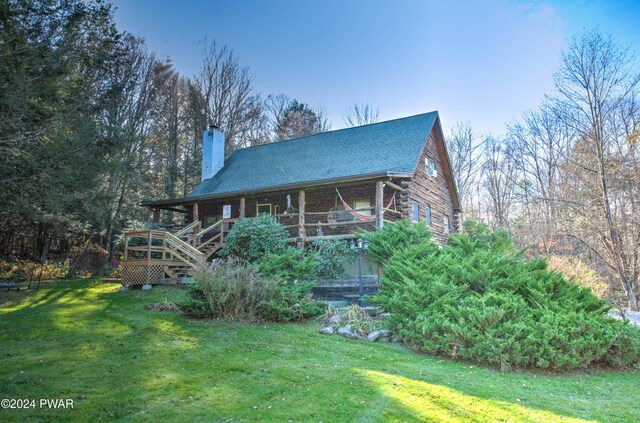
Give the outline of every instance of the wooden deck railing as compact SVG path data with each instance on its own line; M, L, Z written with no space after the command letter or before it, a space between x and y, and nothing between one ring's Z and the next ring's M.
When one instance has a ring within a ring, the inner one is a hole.
M200 230L201 228L201 221L197 220L186 226L174 233L174 236L178 237L178 238L185 235L190 232L196 232Z
M169 232L152 230L142 231L129 232L125 234L124 260L136 259L159 260L165 261L176 260L181 261L190 266L195 266L203 257L203 253L198 250ZM137 242L138 245L129 245L133 239L144 240L143 243Z
M125 233L125 239L124 260L139 259L171 261L179 261L194 267L199 261L212 255L224 243L224 239L235 219L224 219L202 229L202 221L196 221L180 229L174 233L156 230L137 231ZM338 210L323 212L304 212L302 220L299 213L280 214L274 216L289 232L289 242L295 242L302 238L306 241L312 241L318 238L354 238L359 231L372 231L376 229L375 207L352 209L363 218L359 219L346 210ZM395 210L384 208L383 213L384 222L396 221L402 218L402 213ZM138 241L132 243L134 239Z

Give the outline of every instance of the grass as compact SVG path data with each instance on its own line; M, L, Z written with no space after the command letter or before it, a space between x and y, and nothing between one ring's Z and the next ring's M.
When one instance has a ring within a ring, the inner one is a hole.
M157 287L150 291L117 292L118 286L90 280L51 282L43 289L22 293L0 293L0 398L73 398L74 409L0 410L0 421L46 420L51 421L296 421L430 421L441 422L540 421L583 421L624 422L639 421L640 378L637 372L558 375L523 373L502 374L495 370L418 355L398 345L362 342L317 334L315 323L257 325L212 321L190 321L175 313L145 310L144 305L181 296L184 292L172 287Z

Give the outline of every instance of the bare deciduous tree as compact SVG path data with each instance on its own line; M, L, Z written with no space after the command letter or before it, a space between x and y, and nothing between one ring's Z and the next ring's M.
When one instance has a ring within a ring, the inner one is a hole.
M376 106L375 110L367 103L353 103L350 107L346 114L345 114L343 118L348 127L352 127L365 125L374 123L378 122L379 116L379 110Z
M208 121L217 125L225 132L226 146L225 150L227 155L236 149L264 142L266 134L256 134L255 129L262 126L264 120L263 103L260 97L255 91L252 78L247 67L241 66L231 50L226 47L220 47L214 42L206 44L203 54L203 62L200 72L196 80L200 87L206 106L206 116Z
M516 168L508 147L504 140L499 140L490 136L485 142L484 159L482 167L483 179L483 184L488 195L487 202L487 208L490 220L493 227L498 227L509 228L509 221L514 195Z
M471 202L472 192L473 185L477 183L478 178L477 174L480 166L480 158L483 154L484 143L479 142L479 138L474 132L469 122L463 123L457 122L450 130L446 139L451 168L456 184L463 210L468 211L472 209Z
M526 233L522 235L528 240L537 239L546 247L553 245L548 243L557 236L558 212L560 205L560 184L562 176L559 165L566 156L573 139L571 131L559 120L549 105L545 103L540 110L525 113L521 122L509 125L509 135L512 154L520 175L521 195L523 206L526 213Z
M638 278L640 271L640 220L638 213L640 206L638 169L639 159L636 144L627 140L637 128L638 120L637 106L640 77L634 65L634 58L625 50L616 45L611 38L594 31L573 40L567 51L563 54L561 67L554 78L558 95L550 99L555 113L576 137L577 145L573 148L577 156L570 158L573 173L572 177L582 181L572 193L581 207L572 208L578 217L571 233L599 255L616 274L628 299L630 309L638 311Z
M267 115L267 122L273 141L278 141L310 135L323 132L330 130L330 125L325 112L319 108L314 109L305 103L300 102L283 94L268 96L265 102L265 107Z

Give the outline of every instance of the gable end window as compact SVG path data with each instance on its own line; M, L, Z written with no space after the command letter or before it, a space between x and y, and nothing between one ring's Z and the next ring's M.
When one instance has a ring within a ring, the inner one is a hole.
M419 206L417 202L413 201L411 204L411 218L413 222L418 222L419 220Z
M444 232L447 234L451 233L450 232L450 228L449 217L445 215L444 218Z
M430 204L427 203L425 207L425 222L426 226L431 227L432 224L431 219L431 211Z
M435 177L437 176L435 161L428 157L425 157L425 171L428 176Z

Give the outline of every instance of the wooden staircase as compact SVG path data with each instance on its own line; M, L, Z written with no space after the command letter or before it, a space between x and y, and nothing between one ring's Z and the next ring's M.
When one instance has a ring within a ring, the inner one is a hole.
M123 283L130 284L139 284L151 282L157 282L164 277L178 280L190 276L197 265L210 259L224 244L224 240L232 221L226 220L221 220L203 229L199 220L173 233L162 231L143 231L129 232L125 234L125 248L123 266Z

